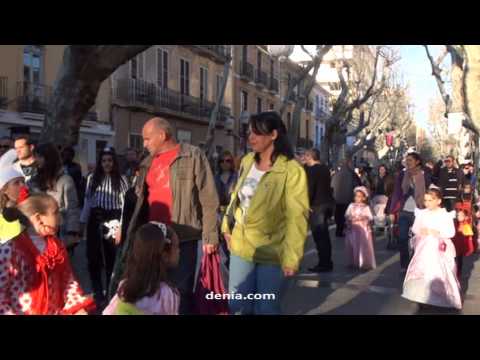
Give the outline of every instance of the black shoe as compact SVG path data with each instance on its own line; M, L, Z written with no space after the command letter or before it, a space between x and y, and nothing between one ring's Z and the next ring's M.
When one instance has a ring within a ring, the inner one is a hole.
M333 270L333 266L323 266L317 265L317 266L307 269L311 272L317 273L330 272Z

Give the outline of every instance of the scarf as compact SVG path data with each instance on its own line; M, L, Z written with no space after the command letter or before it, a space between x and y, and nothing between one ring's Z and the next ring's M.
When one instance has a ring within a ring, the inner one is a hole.
M424 208L424 196L426 191L424 173L420 168L417 168L413 171L405 171L402 183L402 192L405 197L409 192L412 183L414 187L414 197L417 207L421 209Z
M28 264L27 268L31 273L27 275L27 282L25 290L32 295L31 313L35 315L49 315L49 308L63 309L64 304L63 293L71 275L71 271L67 265L66 258L68 256L65 249L58 239L54 236L45 236L46 246L42 254L40 253L25 230L15 241L15 246L23 256L23 260ZM51 284L49 289L48 283L50 278Z

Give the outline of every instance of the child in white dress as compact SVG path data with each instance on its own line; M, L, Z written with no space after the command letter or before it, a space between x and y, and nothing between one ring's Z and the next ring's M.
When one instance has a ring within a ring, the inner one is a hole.
M413 240L414 254L407 271L403 287L403 297L418 303L442 307L462 309L460 290L460 284L458 280L455 259L456 254L454 245L451 239L455 236L454 215L441 208L442 196L438 189L434 188L428 190L425 195L425 203L426 209L421 210L415 209L415 220L412 230L414 236Z

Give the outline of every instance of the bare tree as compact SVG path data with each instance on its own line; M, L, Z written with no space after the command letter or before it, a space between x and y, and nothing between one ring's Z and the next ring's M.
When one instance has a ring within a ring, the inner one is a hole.
M331 45L317 45L315 55L308 51L304 45L301 45L302 50L310 57L310 59L300 73L288 85L287 93L280 110L280 114L282 117L287 107L289 101L294 93L294 89L297 88L301 89L297 95L292 117L292 124L289 130L289 135L292 146L296 148L300 131L300 127L302 110L306 107L307 101L316 83L316 80L319 69L325 55L330 51L333 46Z
M75 145L78 141L81 122L89 110L94 106L101 84L120 66L138 54L148 49L151 45L68 45L65 50L63 61L54 86L53 96L48 107L40 140L47 142L52 142L58 145Z

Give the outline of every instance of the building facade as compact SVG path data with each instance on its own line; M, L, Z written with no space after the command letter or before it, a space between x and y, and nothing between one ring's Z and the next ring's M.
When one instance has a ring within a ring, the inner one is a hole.
M28 126L34 140L39 138L42 127L47 105L52 95L54 83L63 59L63 55L66 45L0 45L0 106L0 136L11 136L12 127ZM95 106L84 120L80 132L79 144L77 148L77 159L86 171L88 164L95 164L98 150L113 142L113 132L107 118L98 115Z

